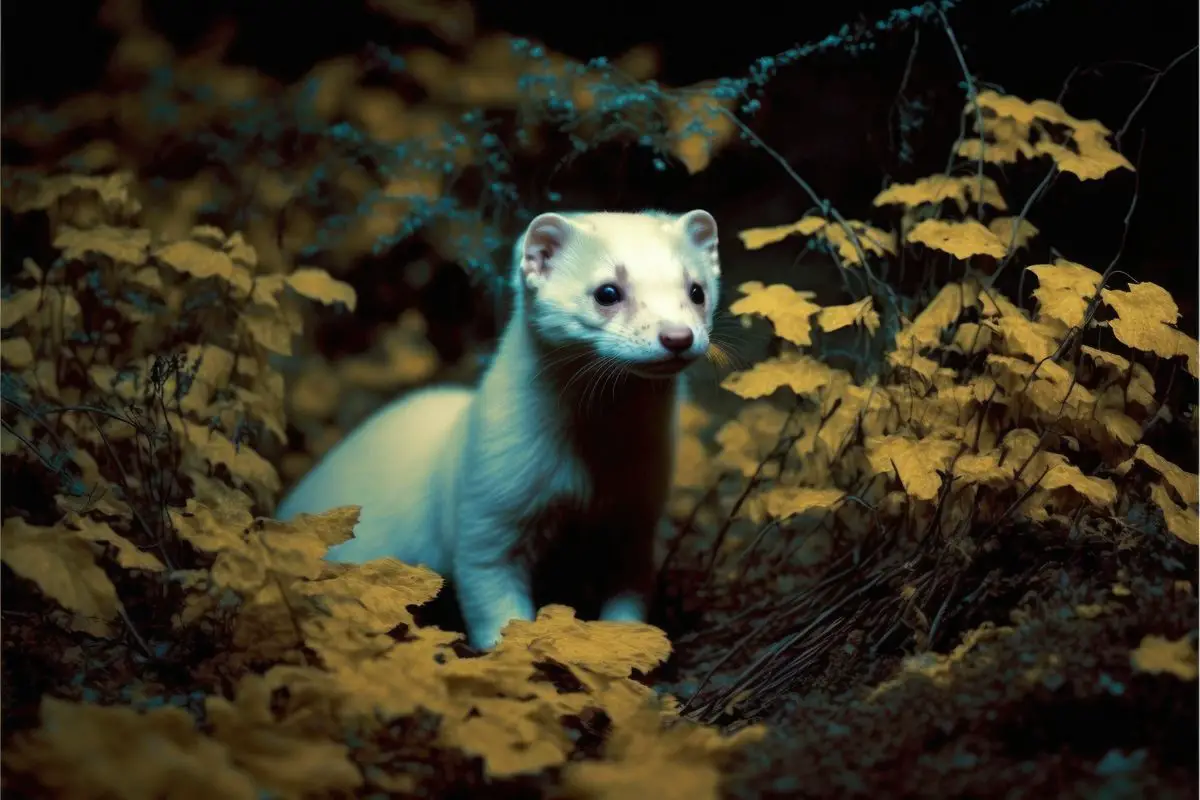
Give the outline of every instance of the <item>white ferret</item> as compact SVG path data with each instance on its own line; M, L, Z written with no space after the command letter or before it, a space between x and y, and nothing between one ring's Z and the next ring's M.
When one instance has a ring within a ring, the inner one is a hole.
M276 510L280 520L350 504L362 507L354 538L330 550L330 560L358 563L385 556L432 568L454 585L472 647L492 648L510 619L533 620L543 585L579 594L578 603L592 602L602 620L644 621L654 576L654 541L672 479L681 370L707 352L719 286L716 222L707 211L684 213L546 213L534 218L514 248L515 309L478 388L440 387L416 391L381 409L344 439L293 489Z

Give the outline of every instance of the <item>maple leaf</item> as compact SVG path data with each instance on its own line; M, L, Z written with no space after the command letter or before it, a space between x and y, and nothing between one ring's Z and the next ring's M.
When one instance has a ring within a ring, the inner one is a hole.
M341 303L351 311L355 310L357 302L356 292L351 285L332 278L325 270L308 267L300 267L286 277L286 284L299 294L327 305Z
M45 787L67 797L182 798L189 800L217 797L233 800L256 800L260 795L251 778L236 768L226 747L199 733L191 716L179 707L163 706L141 713L130 707L77 704L44 695L40 704L41 726L28 733L18 734L12 746L5 749L4 762L12 771L35 774Z
M150 243L150 231L143 229L119 228L103 225L87 229L80 229L61 224L57 229L53 243L54 247L62 250L62 257L69 260L79 260L90 253L103 255L120 264L139 266L145 263Z
M937 363L920 355L923 351L939 346L942 331L956 322L966 309L976 305L978 296L974 288L960 283L951 283L943 286L916 318L897 333L894 349L888 354L888 362L894 366L910 369L932 381L938 369Z
M721 795L721 766L736 752L763 739L767 731L763 726L746 727L730 737L722 737L718 731L689 722L682 722L666 730L662 730L663 716L644 708L616 727L606 746L603 760L574 762L564 771L564 788L568 796L596 800L620 800L633 797L654 797L663 800L717 800Z
M930 501L937 497L943 482L937 471L947 471L951 460L961 447L959 442L946 439L927 438L918 440L897 434L886 436L869 437L866 441L866 454L874 473L896 473L910 496L916 499Z
M181 434L194 452L210 464L226 466L234 478L260 491L272 494L278 492L281 486L279 477L272 465L249 447L245 445L236 445L226 437L208 427L172 417L171 427Z
M77 529L75 533L80 538L87 541L111 545L115 550L117 564L126 569L135 569L161 573L166 569L160 560L152 554L141 550L132 542L115 532L108 523L97 521L89 517L83 517L72 513L67 516L66 521Z
M1124 374L1129 372L1130 368L1130 362L1124 357L1101 350L1083 344L1081 351L1095 362L1099 366Z
M0 299L0 323L5 329L14 326L31 314L39 307L42 301L42 290L40 286L16 292L9 297Z
M10 338L0 341L0 357L11 369L24 370L33 364L35 356L32 346L26 338Z
M1116 487L1109 480L1085 475L1074 465L1066 463L1065 459L1050 468L1042 477L1040 485L1044 490L1066 489L1084 498L1097 507L1110 507L1117 499Z
M502 658L514 651L529 651L537 658L548 657L560 662L580 665L595 673L617 677L627 677L633 669L646 672L666 660L671 651L670 642L662 631L646 624L600 621L581 621L576 619L573 609L560 605L549 605L540 609L534 622L513 620L503 629L501 640L495 649L496 658Z
M773 518L784 519L814 510L830 510L839 505L846 493L837 489L781 486L777 485L761 493L760 497L766 511Z
M782 240L793 234L808 235L818 235L837 249L840 259L846 265L861 265L860 247L864 253L870 252L880 256L896 253L895 237L892 233L878 229L858 220L847 220L844 225L840 222L829 222L820 217L807 216L792 224L765 228L748 229L740 232L739 236L747 249L757 249Z
M995 218L988 223L988 229L994 233L1004 244L1007 249L1010 243L1013 249L1023 248L1034 236L1038 235L1040 230L1026 219L1008 216L1001 216Z
M868 296L855 303L844 305L822 307L817 316L817 324L824 331L831 332L857 323L863 325L872 336L878 329L880 324L880 317L873 307L872 298Z
M907 234L907 241L925 245L930 248L949 253L956 258L964 260L976 255L987 255L997 258L1003 257L1007 251L1007 243L994 233L976 220L954 221L927 219L914 226Z
M765 317L771 322L777 335L795 344L805 346L811 345L812 316L822 309L811 301L815 293L798 291L782 283L767 286L757 281L750 281L737 286L744 296L730 305L730 312L739 315L753 314Z
M27 192L23 186L16 192L6 192L5 203L18 213L34 210L45 210L76 193L95 196L105 208L122 215L135 214L142 209L133 192L134 175L126 170L103 175L61 175L50 177L39 176Z
M779 226L742 230L738 235L746 249L755 250L780 241L793 234L810 235L823 229L826 223L823 218L808 216L794 223Z
M716 442L722 448L715 459L721 466L736 470L747 478L754 474L761 459L774 448L780 436L795 432L782 430L788 415L766 402L746 403L739 411L737 417L724 423L715 435Z
M836 248L843 265L858 266L862 264L861 248L863 254L870 253L880 256L896 254L896 240L894 234L868 225L858 220L847 220L845 225L837 223L827 223L820 231L820 236Z
M0 538L0 559L18 575L34 583L43 593L66 609L98 623L97 631L106 632L106 624L117 617L120 607L115 587L101 568L96 565L94 552L89 544L75 532L64 528L33 526L17 516L4 520Z
M893 184L878 194L872 201L874 206L901 205L911 208L925 204L936 204L948 199L954 200L962 213L966 213L971 203L980 201L1002 211L1007 209L1007 205L994 180L990 177L977 175L954 177L940 174L922 178L911 184Z
M1180 507L1161 483L1154 483L1150 489L1151 499L1162 511L1168 531L1182 541L1192 545L1200 545L1200 516L1193 508Z
M1130 347L1169 358L1179 355L1187 358L1187 370L1195 377L1200 376L1200 343L1173 327L1179 316L1178 307L1165 289L1153 283L1141 282L1130 286L1128 291L1102 289L1102 298L1118 315L1108 324L1118 340Z
M956 154L965 159L972 161L982 160L989 163L998 164L1017 164L1019 155L1030 157L1036 154L1033 148L1027 141L1015 138L1002 138L998 137L996 141L987 141L977 138L970 138L962 140L956 149Z
M269 682L258 675L247 675L240 680L234 701L212 696L205 699L206 718L212 726L212 739L225 744L237 765L254 778L258 787L278 797L298 800L318 794L326 795L353 791L363 784L362 774L349 757L349 748L344 744L331 741L320 731L310 733L288 720L277 721L271 707L272 698Z
M1191 681L1198 679L1197 654L1187 635L1175 641L1156 635L1146 635L1142 639L1138 647L1130 653L1130 661L1135 671L1153 674L1169 673L1182 680Z
M1132 465L1134 460L1144 463L1164 478L1177 494L1178 498L1188 505L1200 504L1200 476L1189 472L1164 458L1147 445L1138 444L1131 459L1119 465L1116 470L1118 474L1125 475Z
M1082 326L1088 304L1100 284L1102 276L1089 268L1059 258L1053 265L1036 265L1026 268L1038 278L1039 286L1032 293L1039 303L1039 314L1060 321L1069 328Z
M216 277L226 282L245 296L250 294L253 283L252 276L246 268L234 262L228 254L192 240L182 240L170 243L154 251L153 255L160 262L180 272L188 274L198 279Z
M1072 141L1075 145L1075 150L1047 139L1040 140L1034 145L1035 154L1051 156L1060 170L1074 174L1082 180L1097 180L1117 169L1127 169L1134 172L1134 167L1125 156L1111 147L1106 140L1107 131L1098 133L1089 128L1076 128L1072 135Z
M798 395L810 394L827 385L831 377L831 370L821 362L808 356L791 353L759 362L748 370L732 373L722 381L721 387L749 400L766 396L787 385Z

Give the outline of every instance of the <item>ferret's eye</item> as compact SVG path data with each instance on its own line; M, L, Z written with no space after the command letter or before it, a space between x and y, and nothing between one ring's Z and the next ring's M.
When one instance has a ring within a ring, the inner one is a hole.
M614 284L603 284L595 289L593 293L593 297L598 304L602 306L611 306L621 301L623 295L620 288Z
M702 305L705 300L705 293L703 287L698 283L692 283L689 292L689 297L692 302L697 305Z

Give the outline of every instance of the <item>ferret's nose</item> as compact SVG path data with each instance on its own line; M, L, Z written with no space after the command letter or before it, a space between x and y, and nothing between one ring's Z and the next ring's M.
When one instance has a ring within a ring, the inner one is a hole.
M694 335L690 327L679 325L661 327L658 338L661 344L669 351L676 354L682 353L690 348L694 341Z

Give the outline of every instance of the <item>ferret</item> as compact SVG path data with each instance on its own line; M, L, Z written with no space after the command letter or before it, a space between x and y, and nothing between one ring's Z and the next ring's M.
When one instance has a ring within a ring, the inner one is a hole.
M352 539L330 549L329 560L356 563L387 556L426 566L447 578L456 593L471 647L493 648L509 620L532 620L543 598L543 585L590 600L602 620L645 622L655 573L654 544L672 480L682 370L707 352L719 287L716 220L699 208L680 215L656 211L543 213L532 220L513 248L514 311L501 336L495 357L475 389L445 386L415 391L382 408L342 440L297 484L276 510L280 520L346 505L362 506Z

